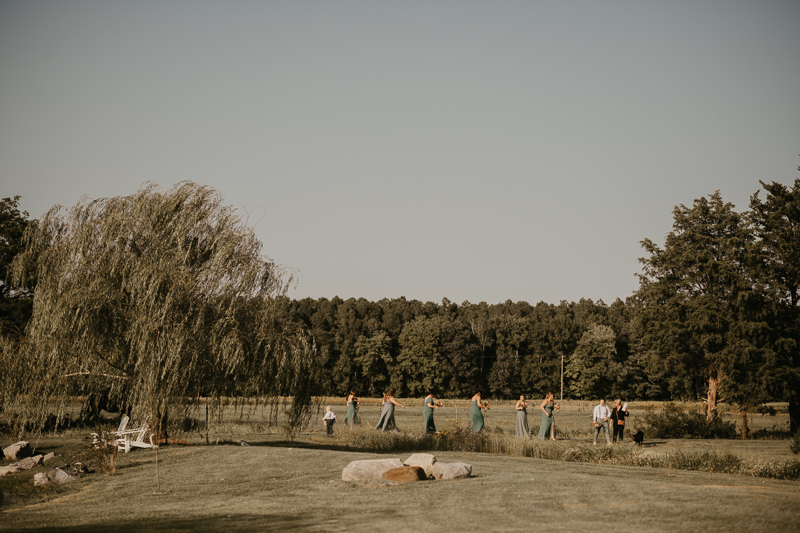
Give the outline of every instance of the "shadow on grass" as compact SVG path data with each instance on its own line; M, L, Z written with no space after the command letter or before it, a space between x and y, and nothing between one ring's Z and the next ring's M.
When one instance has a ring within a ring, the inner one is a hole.
M16 531L27 531L81 533L136 532L160 532L164 531L177 532L227 531L234 530L238 532L274 532L295 529L314 529L323 530L327 529L326 524L314 517L303 517L299 516L267 514L263 515L247 514L230 514L228 515L209 515L190 518L176 517L161 517L124 523L116 522L105 522L72 526L57 525L23 528Z
M261 447L284 448L306 449L365 453L384 454L396 454L396 451L377 451L372 449L323 443L319 442L295 441L270 441L254 442L246 441L247 445L242 445L241 442L220 442L219 445L223 445L247 447Z

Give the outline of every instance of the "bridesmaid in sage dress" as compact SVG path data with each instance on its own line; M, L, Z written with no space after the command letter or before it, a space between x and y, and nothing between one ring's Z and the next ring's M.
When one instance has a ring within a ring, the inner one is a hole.
M516 429L516 437L531 438L529 425L528 422L527 405L525 401L525 396L521 395L515 406L517 412Z
M479 389L472 398L471 418L472 424L472 431L476 433L482 430L484 425L484 416L482 410L484 406L481 402L481 392Z
M433 409L439 409L439 405L434 401L432 393L429 393L424 400L424 408L423 412L425 425L424 430L424 434L432 433L436 433L436 429L433 414Z
M554 422L553 411L554 409L553 394L549 392L541 405L541 410L542 412L540 429L538 435L538 439L543 440L549 437L549 439L555 441L554 432Z
M378 422L374 429L378 430L387 431L391 430L400 432L396 425L394 415L395 406L405 407L397 402L394 398L395 389L390 389L385 395L383 401L383 408Z
M349 426L352 430L359 423L358 416L357 412L358 402L357 398L353 390L351 390L347 398L347 404L348 408L345 420L345 425Z

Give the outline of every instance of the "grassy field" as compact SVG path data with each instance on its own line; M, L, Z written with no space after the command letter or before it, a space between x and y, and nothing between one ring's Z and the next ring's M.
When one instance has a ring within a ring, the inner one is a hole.
M399 487L367 488L340 481L342 469L352 460L382 457L378 455L264 443L260 446L205 446L163 447L160 452L161 494L156 494L154 452L141 450L124 456L117 476L92 475L36 505L17 506L2 513L0 530L15 531L236 531L455 531L459 530L524 531L543 529L555 531L580 531L607 528L617 531L657 532L662 531L797 531L800 517L800 484L793 482L756 479L733 475L569 463L483 454L450 452L436 454L441 461L465 461L472 464L474 477L464 480L423 482ZM42 441L42 452L50 448L50 441Z
M244 439L256 433L266 436L281 434L280 428L266 428L266 416L261 409L246 405L236 408L229 405L221 420L211 420L210 435L211 442ZM573 401L561 402L561 409L555 416L557 438L580 441L591 441L593 432L591 422L593 403ZM491 408L485 415L485 426L496 431L515 432L516 414L513 401L491 402ZM434 414L437 428L442 429L452 424L468 426L470 414L470 402L466 400L443 400L444 406ZM406 432L423 433L422 399L414 398L398 399L407 409L396 408L395 415L398 428ZM751 434L759 430L788 430L789 420L785 407L775 416L751 414L749 418L749 427ZM381 408L378 400L370 399L362 402L359 412L363 427L373 427L377 422ZM660 408L658 403L638 403L630 402L629 407L630 416L626 436L642 425L646 407ZM337 416L336 431L342 431L347 408L343 398L328 398L323 400L323 405L330 405ZM300 432L298 439L309 438L324 435L325 430L321 421L322 411L306 429ZM531 402L528 409L530 426L534 434L538 431L541 415L538 402ZM186 433L187 439L200 441L204 425L204 415L202 410L194 416L198 423L198 431ZM741 416L722 407L722 417L741 426ZM701 409L701 404L681 404L687 409ZM600 440L605 440L601 433Z
M31 487L32 476L45 467L0 480L0 491L17 483L0 503L0 530L17 531L212 531L234 529L242 531L397 531L482 529L492 531L526 531L543 528L566 532L609 527L621 531L800 531L800 482L681 470L555 461L472 452L435 452L440 461L465 461L473 464L474 478L455 481L432 481L398 487L366 488L340 481L342 469L352 460L391 456L405 459L410 453L397 452L381 455L342 448L349 431L342 425L346 410L342 399L328 399L338 417L337 437L326 438L320 416L292 442L287 442L281 428L269 427L263 412L250 406L228 407L222 417L210 421L209 446L205 446L204 411L195 414L202 424L185 423L187 430L179 435L193 446L163 446L159 452L160 493L156 494L155 453L147 449L120 455L120 469L114 477L97 472L64 487ZM648 453L700 452L727 453L751 460L796 461L786 440L678 440L646 441ZM568 401L556 418L557 435L562 442L541 445L582 448L591 443L590 406ZM38 453L60 452L59 463L90 458L82 440L86 429L74 429L34 441ZM493 403L485 421L492 434L514 433L513 402ZM401 399L407 409L396 410L397 425L413 435L422 432L421 399ZM438 428L467 425L470 402L449 402L435 415ZM782 427L786 414L751 417L751 429ZM364 435L377 420L380 405L366 401L361 408ZM634 429L645 406L630 404ZM529 417L532 430L540 422L534 406ZM239 446L240 439L252 443L251 447ZM3 436L0 445L6 446L10 437Z

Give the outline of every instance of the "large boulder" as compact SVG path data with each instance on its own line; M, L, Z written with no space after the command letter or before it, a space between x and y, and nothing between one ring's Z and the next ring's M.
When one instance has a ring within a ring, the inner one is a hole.
M472 466L466 463L444 463L438 462L434 464L432 469L434 478L438 480L443 479L451 479L468 478L471 474Z
M437 461L434 455L423 453L417 453L410 456L404 463L404 465L421 467L424 471L427 477L433 476L433 466Z
M52 452L45 455L42 461L42 463L45 463L51 459L52 459L56 457L54 453L53 454Z
M404 466L402 462L396 458L390 459L352 461L342 472L342 481L367 481L380 479L384 472L390 469Z
M32 455L32 451L27 441L20 441L3 449L4 454L6 459L19 460L28 457Z
M46 472L41 472L34 475L34 486L46 485L47 484L51 481Z
M395 481L399 483L405 483L425 480L428 478L423 468L416 466L404 466L400 467L394 468L385 471L380 478L388 480Z

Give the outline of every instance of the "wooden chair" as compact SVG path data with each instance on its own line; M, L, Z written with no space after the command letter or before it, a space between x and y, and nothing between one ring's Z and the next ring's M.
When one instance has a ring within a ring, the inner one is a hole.
M152 432L149 432L149 427L146 423L142 427L135 429L126 429L130 419L126 414L121 420L118 429L107 434L103 433L101 437L94 433L92 434L94 442L96 446L102 442L107 444L113 446L128 453L132 447L149 448L157 447Z

